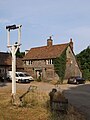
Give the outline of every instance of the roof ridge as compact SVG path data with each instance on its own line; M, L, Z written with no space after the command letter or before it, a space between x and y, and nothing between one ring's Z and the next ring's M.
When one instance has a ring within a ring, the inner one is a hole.
M49 47L62 45L68 45L70 43L65 43L61 44L57 44L50 46L46 46L48 45L44 46L34 47L30 49L40 48L47 47L48 48Z

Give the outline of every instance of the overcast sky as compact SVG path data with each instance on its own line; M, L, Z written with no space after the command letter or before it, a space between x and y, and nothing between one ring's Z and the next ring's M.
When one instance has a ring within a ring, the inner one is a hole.
M47 44L47 40L52 34L53 44L57 44L68 43L71 37L73 40L74 44L74 48L75 54L76 54L80 52L88 46L90 45L90 0L0 0L0 51L8 51L7 44L7 34L5 26L10 25L16 24L17 25L21 24L22 26L21 52L22 51L29 49L33 47L43 46ZM17 30L15 30L10 32L11 34L11 41L17 41Z

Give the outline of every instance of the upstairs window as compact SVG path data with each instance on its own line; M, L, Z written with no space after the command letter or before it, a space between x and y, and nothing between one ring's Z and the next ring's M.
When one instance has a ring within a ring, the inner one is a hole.
M48 65L53 64L53 63L52 59L48 59L47 61L46 59L46 65Z
M32 63L31 59L30 61L29 59L29 65L33 64Z
M29 61L26 61L26 65L29 65Z
M32 63L32 61L30 60L24 61L24 64L27 65L31 65Z

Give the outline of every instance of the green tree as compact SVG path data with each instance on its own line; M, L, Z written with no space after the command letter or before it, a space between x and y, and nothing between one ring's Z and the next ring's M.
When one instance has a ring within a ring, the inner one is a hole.
M16 53L16 57L19 58L23 58L25 54L25 52L20 52L19 48Z
M19 58L23 58L25 54L25 52L20 52L20 48L19 47L16 53L16 57ZM16 46L18 43L19 42L15 42Z
M81 69L82 71L83 77L89 80L90 80L90 46L88 46L85 50L81 51L78 55L76 55L78 61Z

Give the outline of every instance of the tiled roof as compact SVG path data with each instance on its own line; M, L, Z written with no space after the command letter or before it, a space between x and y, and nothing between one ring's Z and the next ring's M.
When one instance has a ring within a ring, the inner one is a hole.
M45 46L33 48L32 47L23 59L24 60L29 60L32 59L30 60L39 59L46 59L55 58L61 55L61 54L65 49L68 45L68 43L66 44L61 44L49 46Z
M11 55L8 53L0 52L0 65L11 65Z
M7 66L11 66L12 64L12 57L9 53L1 52L0 53L0 65ZM22 58L17 58L16 61L17 68L23 68L23 63Z

